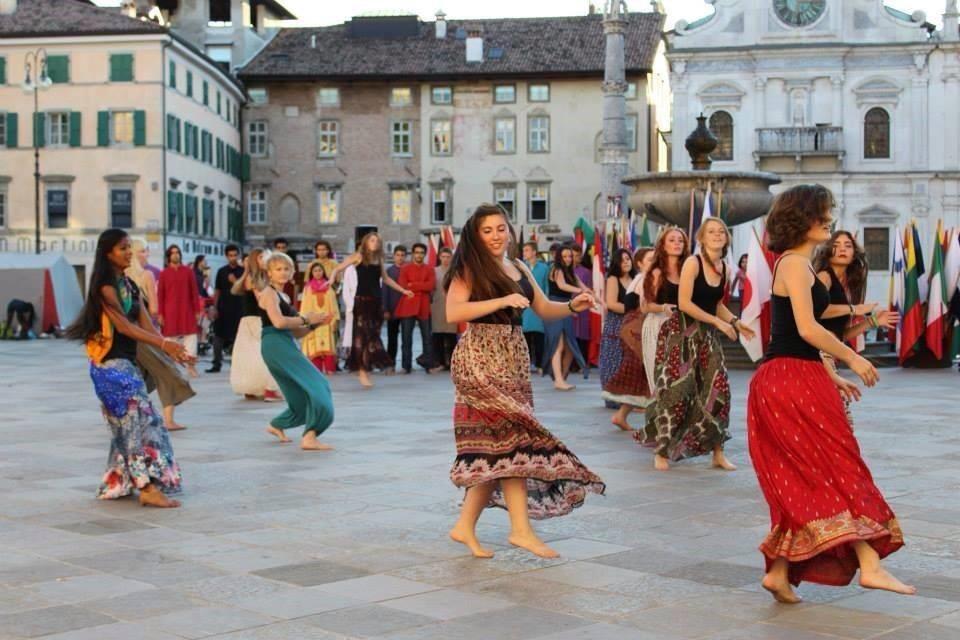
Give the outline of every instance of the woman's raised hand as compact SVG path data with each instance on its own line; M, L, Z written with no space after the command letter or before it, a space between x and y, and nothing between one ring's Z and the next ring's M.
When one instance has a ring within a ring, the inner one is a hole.
M596 303L596 299L593 293L588 291L583 291L571 300L570 305L576 313L592 308Z
M510 308L525 309L530 306L530 302L526 296L518 293L514 293L500 298L501 306L500 308Z

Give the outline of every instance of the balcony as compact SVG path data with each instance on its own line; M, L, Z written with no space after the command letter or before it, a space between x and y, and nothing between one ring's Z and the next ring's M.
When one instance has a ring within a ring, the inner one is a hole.
M842 169L844 150L843 127L821 126L814 127L782 127L757 129L757 146L754 155L757 169L782 173L829 172Z

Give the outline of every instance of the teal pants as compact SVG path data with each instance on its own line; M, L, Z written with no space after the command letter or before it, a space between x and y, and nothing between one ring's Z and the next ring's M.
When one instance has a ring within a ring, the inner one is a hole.
M261 352L268 369L277 382L288 405L287 409L269 422L273 427L284 430L304 425L304 433L314 431L317 435L321 434L332 424L334 417L332 394L327 380L303 354L289 332L271 327L264 327L262 331Z

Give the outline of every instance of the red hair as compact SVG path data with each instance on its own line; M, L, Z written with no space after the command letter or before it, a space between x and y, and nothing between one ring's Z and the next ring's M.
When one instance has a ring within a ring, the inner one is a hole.
M654 302L660 285L654 286L654 271L659 270L662 285L662 279L666 278L667 269L669 258L665 248L667 237L674 232L679 233L684 241L684 251L678 258L678 270L684 261L690 254L689 241L685 232L678 227L667 227L660 234L654 248L654 262L652 267L645 275L643 285L644 298L648 302Z

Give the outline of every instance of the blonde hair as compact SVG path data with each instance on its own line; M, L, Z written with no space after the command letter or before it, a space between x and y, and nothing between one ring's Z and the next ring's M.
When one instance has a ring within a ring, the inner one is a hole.
M707 225L711 223L719 224L723 229L727 238L726 243L721 253L721 257L725 258L732 243L732 236L728 227L724 221L717 217L710 217L702 222L695 235L696 242L698 246L702 246L705 238Z
M266 262L271 255L271 251L261 248L253 248L250 253L247 260L247 275L254 291L259 291L265 288L267 284L267 279L265 270ZM260 266L261 255L264 260L264 267Z
M284 252L272 252L266 260L265 266L268 271L273 263L279 262L283 262L292 269L294 268L293 260Z

